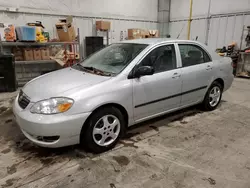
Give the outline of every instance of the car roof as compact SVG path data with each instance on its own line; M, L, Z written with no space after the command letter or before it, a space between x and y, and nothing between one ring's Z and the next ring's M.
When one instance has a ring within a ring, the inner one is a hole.
M145 39L140 39L126 40L122 42L127 43L131 43L142 44L146 44L151 45L164 42L190 42L197 43L197 41L185 40L176 39L170 38L143 38Z
M126 40L121 42L123 43L127 43L142 44L146 44L150 46L153 46L162 43L166 42L167 43L183 43L196 44L204 48L209 53L212 58L212 60L220 59L221 57L210 48L206 45L200 42L191 40L184 40L169 38L145 38L144 39L140 39Z

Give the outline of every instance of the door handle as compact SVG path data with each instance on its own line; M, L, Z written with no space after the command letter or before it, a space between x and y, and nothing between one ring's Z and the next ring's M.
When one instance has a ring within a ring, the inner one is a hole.
M174 73L172 77L173 78L179 78L181 75L177 73Z
M206 70L211 70L213 68L209 65L208 64Z

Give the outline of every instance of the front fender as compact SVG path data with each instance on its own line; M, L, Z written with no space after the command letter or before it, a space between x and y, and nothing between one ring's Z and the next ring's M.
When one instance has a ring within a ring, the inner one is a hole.
M122 80L124 81L120 81L112 83L102 84L98 86L93 86L92 88L84 89L81 90L74 93L70 95L70 98L74 98L75 102L73 106L71 110L70 108L70 113L75 113L73 114L80 113L92 112L96 109L104 105L112 103L120 105L125 108L128 114L129 118L129 124L133 123L133 100L132 89L131 80Z

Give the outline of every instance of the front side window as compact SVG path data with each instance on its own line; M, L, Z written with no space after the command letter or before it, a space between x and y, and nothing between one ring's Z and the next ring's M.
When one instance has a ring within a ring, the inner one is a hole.
M201 48L195 45L189 44L179 44L179 46L182 62L182 67L186 67L200 64L208 62L212 61L211 60L207 53Z
M141 66L152 66L154 69L155 73L157 73L171 70L176 69L176 55L174 45L166 45L157 48L151 51L142 61L140 65Z
M81 64L84 68L91 68L95 70L107 73L113 74L115 75L119 73L137 56L141 51L147 47L147 45L145 44L124 43L123 43L119 43L121 44L112 44L109 46L95 53L91 56L84 60Z

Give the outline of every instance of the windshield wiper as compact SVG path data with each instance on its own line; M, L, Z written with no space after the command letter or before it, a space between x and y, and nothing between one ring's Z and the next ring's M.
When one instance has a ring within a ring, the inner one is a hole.
M103 75L106 76L111 76L112 74L113 73L103 71L94 67L90 67L84 66L82 67L97 74Z
M79 69L83 71L86 71L86 67L85 69L80 63L77 63L71 67L74 67L72 68L77 67L77 69Z

